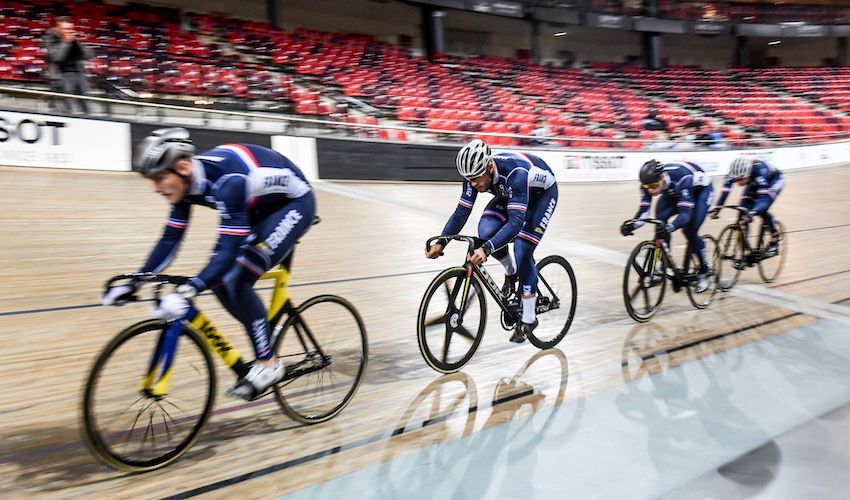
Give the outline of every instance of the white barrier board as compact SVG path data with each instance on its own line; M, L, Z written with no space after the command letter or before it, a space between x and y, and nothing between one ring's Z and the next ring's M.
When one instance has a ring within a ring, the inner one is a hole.
M126 123L103 121L14 112L0 111L0 166L15 166L127 171L131 169L130 156L131 150L130 125Z
M316 139L311 137L300 137L275 135L271 137L272 149L287 157L301 169L308 181L318 180L319 176Z
M836 142L802 146L740 150L693 151L601 151L597 152L581 151L528 150L541 158L554 170L558 182L625 180L637 179L640 166L645 162L653 158L661 162L687 161L695 163L712 175L725 175L732 160L740 154L750 155L763 159L781 170L830 165L850 160L850 142Z

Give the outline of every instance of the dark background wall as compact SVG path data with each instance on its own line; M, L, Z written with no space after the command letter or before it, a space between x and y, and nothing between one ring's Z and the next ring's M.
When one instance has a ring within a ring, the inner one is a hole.
M189 127L185 127L189 132L198 152L205 151L219 145L234 143L244 143L255 144L270 148L271 146L271 136L267 134L220 130L214 130ZM168 125L131 124L131 138L133 147L154 130L171 126Z
M454 147L410 144L381 143L350 140L326 139L317 139L317 148L319 175L323 179L376 180L456 181L460 180L455 167L455 159L458 148Z

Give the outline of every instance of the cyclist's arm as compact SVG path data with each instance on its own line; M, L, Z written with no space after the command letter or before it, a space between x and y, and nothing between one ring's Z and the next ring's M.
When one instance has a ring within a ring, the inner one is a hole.
M172 206L169 218L166 222L164 231L162 236L139 271L142 272L153 272L157 273L162 271L170 265L177 253L189 220L191 205L186 201L182 201Z
M651 197L647 190L641 186L640 188L641 198L640 205L638 210L633 219L646 219L650 217ZM645 223L639 220L634 223L633 224L635 228L642 227Z
M486 253L489 254L511 242L519 233L525 223L527 209L529 200L528 183L528 171L523 169L516 169L508 176L507 183L511 195L507 204L508 220L492 238L484 243L483 247Z
M723 188L722 186L721 193L716 203L717 207L723 206L729 194L731 187L733 183L733 179L731 177L727 176L724 181Z
M212 256L206 267L196 276L190 279L188 283L195 287L199 292L213 286L221 281L227 271L231 269L236 259L237 253L244 239L250 234L251 230L247 209L246 192L246 178L242 176L230 176L215 189L215 196L221 217L221 221L218 229L219 237Z
M773 188L778 184L780 188L782 180L781 175L772 184L768 179L772 169L762 162L757 162L754 166L754 175L756 184L753 198L754 200L752 211L760 215L764 213L776 197L778 189Z
M444 235L451 235L458 234L466 223L478 193L467 180L464 180L462 193L454 212L450 217L445 226L442 233ZM440 241L444 246L449 241Z
M676 205L679 213L672 223L671 231L674 231L686 225L690 220L695 203L693 196L692 176L688 176L680 180L677 189L679 195L679 199Z

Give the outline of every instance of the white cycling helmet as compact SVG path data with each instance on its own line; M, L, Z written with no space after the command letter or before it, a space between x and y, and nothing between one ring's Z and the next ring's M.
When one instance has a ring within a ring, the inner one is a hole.
M492 158L492 152L490 147L481 140L475 139L464 146L459 152L456 158L456 166L460 175L468 179L478 177L484 173L488 164Z
M755 160L754 158L745 156L738 156L732 162L729 169L729 177L736 180L749 177L751 173L753 164Z
M195 148L190 138L188 130L180 127L156 129L138 145L133 160L133 169L145 177L150 177L162 171L173 169L176 161L182 158L187 158L195 155Z

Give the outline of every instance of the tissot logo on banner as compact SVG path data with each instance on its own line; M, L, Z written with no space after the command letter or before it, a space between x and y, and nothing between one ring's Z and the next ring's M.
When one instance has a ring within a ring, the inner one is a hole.
M622 169L625 165L625 156L619 156L597 155L592 156L578 155L573 156L566 156L567 168L570 169Z
M0 112L0 165L11 166L66 168L124 171L130 170L130 124L103 121L60 117L12 112Z

